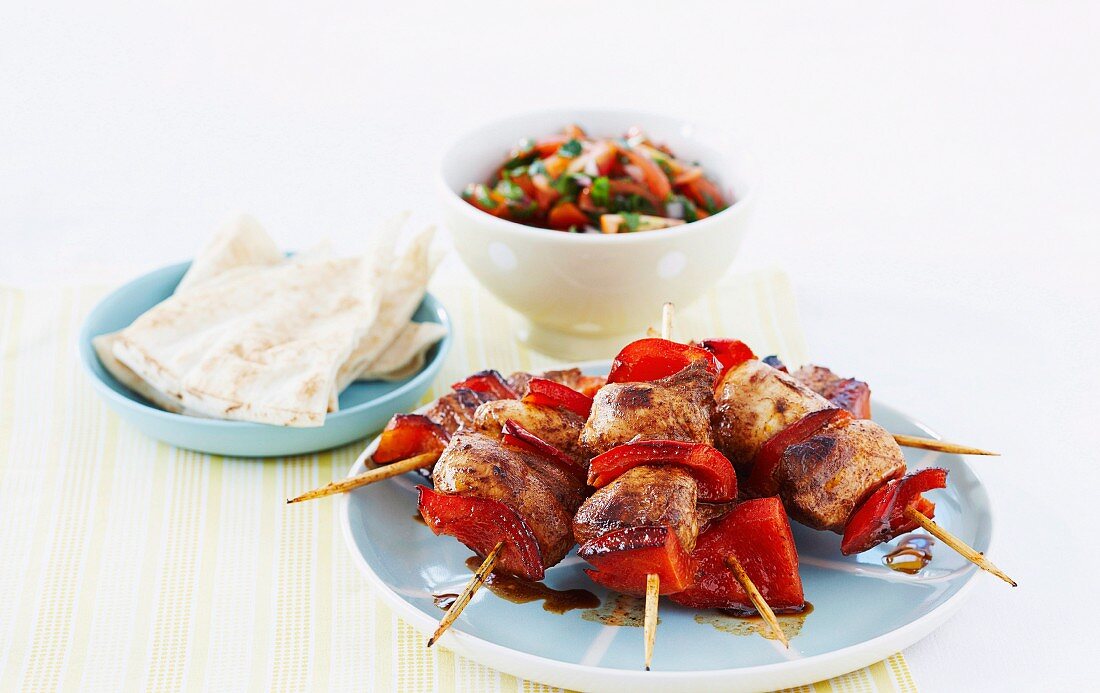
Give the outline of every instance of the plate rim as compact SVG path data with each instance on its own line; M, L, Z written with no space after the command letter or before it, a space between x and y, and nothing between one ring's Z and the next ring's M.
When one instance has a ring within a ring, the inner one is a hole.
M139 282L150 280L156 275L171 276L178 273L180 280L193 261L186 261L160 267L133 278L114 289L98 300L84 318L78 335L76 347L82 368L98 394L116 405L145 416L180 425L192 425L226 431L255 432L287 428L254 422L202 418L170 412L118 393L97 373L94 363L98 360L91 340L104 333L92 334L92 320L111 302L132 291ZM437 344L436 352L412 378L379 397L327 414L324 425L310 428L322 429L331 421L340 421L404 395L433 378L450 350L454 338L453 322L444 304L427 289L418 308L425 303L447 332ZM104 369L106 376L118 382ZM119 382L120 387L129 390Z
M975 587L979 568L971 565L966 567L962 586L942 603L912 621L879 636L833 651L786 661L747 667L683 671L631 670L567 662L517 650L453 628L446 633L440 643L456 653L510 674L548 684L583 690L589 686L636 691L660 689L669 685L704 686L708 689L764 690L808 684L841 675L875 663L923 639L957 612ZM350 513L351 493L344 493L338 500L338 519L345 542L354 562L381 599L412 627L425 636L432 634L439 623L404 599L373 570L357 547L351 525ZM995 546L996 514L985 485L977 472L960 456L961 462L974 477L985 504L989 527L986 554ZM378 444L379 436L374 436L349 468L347 478L364 471L366 458ZM880 406L897 413L932 438L942 440L941 436L921 421L881 401ZM564 365L559 368L609 368L610 360L598 360ZM431 405L425 405L415 411L422 412Z

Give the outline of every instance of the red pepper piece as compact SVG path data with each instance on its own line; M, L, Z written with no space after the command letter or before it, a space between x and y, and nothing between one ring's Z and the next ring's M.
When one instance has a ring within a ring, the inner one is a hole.
M835 405L850 412L858 419L871 419L870 389L867 383L850 378L838 380L826 393L826 398Z
M775 495L779 489L774 477L775 471L788 447L805 441L830 424L851 419L851 414L843 409L831 408L809 413L793 424L781 430L768 439L753 458L750 475L745 485L751 497L762 497Z
M725 373L748 360L756 358L752 350L740 340L730 339L709 339L701 341L699 345L714 355L721 364L722 368L718 379L721 380Z
M720 372L719 363L709 351L693 345L674 342L658 338L644 338L633 342L625 346L613 360L607 383L636 382L653 381L679 372L696 361L704 360L715 375Z
M919 494L933 489L946 487L947 470L939 468L927 468L909 474L899 479L892 479L875 490L867 500L856 509L847 523L841 545L841 552L846 555L860 553L901 534L915 530L918 525L905 516L906 508L913 507L930 518L934 512L934 504Z
M543 440L513 420L507 420L502 427L502 443L537 454L549 460L573 476L579 481L584 483L586 479L584 470L577 462L553 445Z
M504 379L497 370L483 370L469 376L465 379L451 385L452 389L456 390L464 388L490 395L495 399L518 399L518 394Z
M772 497L745 501L700 535L691 556L696 565L693 584L671 598L675 601L691 608L716 608L731 609L747 614L755 611L755 607L724 560L733 553L771 608L778 613L800 612L804 607L804 594L798 568L798 558L788 518L779 498Z
M563 407L576 413L582 417L587 418L593 402L591 398L563 384L547 379L535 377L529 381L527 393L522 400L527 403L549 406Z
M669 594L681 591L691 584L694 567L690 558L673 531L666 527L629 527L605 534L583 545L579 551L580 557L594 566L595 570L589 569L584 570L595 582L620 593L643 596L646 591L647 574L656 573L660 579L660 594Z
M737 480L731 463L716 448L703 444L666 440L648 440L620 445L591 459L588 475L588 484L597 488L605 486L622 474L635 467L645 465L681 465L695 478L699 486L699 501L726 502L734 499L737 495Z
M386 464L429 452L440 452L445 448L449 440L449 436L443 427L420 414L395 414L381 434L378 447L372 456L372 461L378 464Z
M480 556L485 557L499 542L504 541L498 560L496 569L531 580L542 580L545 571L536 539L529 526L512 508L496 500L440 493L425 486L419 486L419 510L427 525L436 535L443 534L453 536Z

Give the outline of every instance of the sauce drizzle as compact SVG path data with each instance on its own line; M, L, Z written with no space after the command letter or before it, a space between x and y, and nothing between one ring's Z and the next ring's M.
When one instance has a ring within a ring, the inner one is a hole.
M932 537L921 534L913 534L905 537L894 550L883 556L882 560L884 565L895 571L912 575L921 571L932 559L932 546L936 543Z
M551 588L541 582L530 581L510 575L491 573L484 585L497 596L510 602L519 604L542 600L544 610L554 613L561 614L574 609L592 609L600 605L599 598L590 591L581 589L559 590ZM442 609L448 609L458 595L448 593L433 596L436 606ZM473 556L466 560L467 567L472 571L476 571L482 563L481 557Z

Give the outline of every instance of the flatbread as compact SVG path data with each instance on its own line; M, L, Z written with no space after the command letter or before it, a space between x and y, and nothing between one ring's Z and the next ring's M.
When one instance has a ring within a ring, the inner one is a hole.
M339 369L336 382L336 393L341 392L381 355L388 345L392 343L407 324L423 299L427 284L434 269L429 250L434 233L434 227L429 227L415 236L402 256L385 281L377 319L355 347L347 361Z
M156 406L170 412L182 414L189 413L180 402L165 395L150 385L117 359L113 353L113 346L117 339L117 333L109 333L94 337L91 342L100 361L106 370L118 381L126 387Z
M271 266L283 262L284 257L274 242L256 219L248 215L240 215L222 226L212 239L196 256L191 266L176 288L176 293L185 291L218 276L231 269L247 266Z
M368 365L358 376L357 380L373 380L394 381L408 378L423 368L428 350L446 335L446 330L443 325L431 322L410 322L400 332L397 337L374 362Z
M207 416L291 426L322 426L337 373L378 317L380 298L378 270L364 258L284 262L275 266L241 266L224 273L215 280L198 283L160 303L119 333L112 352L116 358L156 390L180 401L183 406Z

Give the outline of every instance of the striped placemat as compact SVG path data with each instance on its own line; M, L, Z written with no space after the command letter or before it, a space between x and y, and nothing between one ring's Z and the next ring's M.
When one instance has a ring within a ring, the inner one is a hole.
M0 690L211 690L542 691L550 688L489 669L438 647L426 651L423 639L373 595L351 561L336 524L335 504L319 502L285 513L284 498L345 474L361 448L360 444L317 455L261 461L229 459L183 451L149 440L118 420L95 396L76 360L75 342L81 321L106 288L71 288L25 291L0 287L0 552L5 562L0 584ZM773 271L732 278L679 316L680 336L737 335L796 364L805 353L787 277ZM487 365L503 371L550 367L555 362L521 347L514 338L519 319L482 291L460 270L451 268L433 283L433 291L452 311L457 327L456 342L436 386L443 386ZM903 657L899 654L870 667L805 689L843 691L916 691Z

